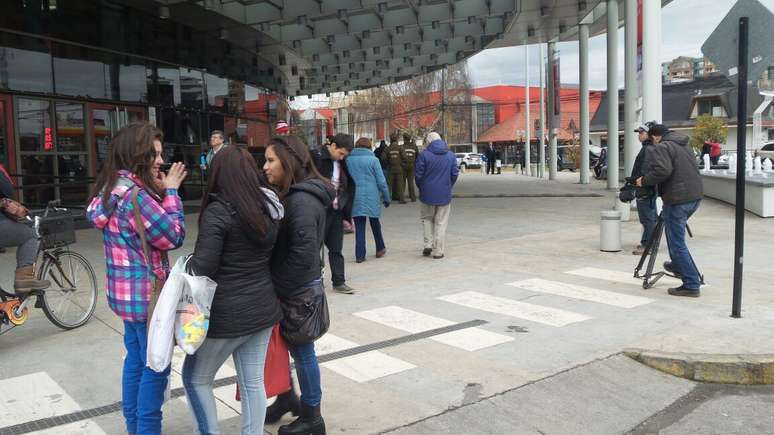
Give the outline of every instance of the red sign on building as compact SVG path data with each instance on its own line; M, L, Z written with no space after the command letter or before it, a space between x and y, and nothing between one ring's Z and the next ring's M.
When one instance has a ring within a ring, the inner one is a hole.
M45 130L45 138L44 147L45 151L52 151L54 147L53 142L52 136L52 132L50 127L46 127Z

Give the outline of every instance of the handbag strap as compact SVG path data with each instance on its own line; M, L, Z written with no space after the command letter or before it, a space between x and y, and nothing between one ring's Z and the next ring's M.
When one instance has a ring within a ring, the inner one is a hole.
M133 206L133 216L137 233L141 241L142 246L142 250L149 268L152 272L152 266L148 243L147 242L145 232L145 228L142 220L138 198L140 188L136 186L132 189L131 199ZM162 253L162 259L166 259L167 254L165 250Z

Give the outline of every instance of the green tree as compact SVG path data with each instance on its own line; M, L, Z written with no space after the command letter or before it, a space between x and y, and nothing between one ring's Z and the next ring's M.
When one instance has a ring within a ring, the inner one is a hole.
M708 115L702 115L697 118L696 125L693 132L690 143L692 147L699 152L706 141L721 143L725 143L727 139L727 128L725 119Z

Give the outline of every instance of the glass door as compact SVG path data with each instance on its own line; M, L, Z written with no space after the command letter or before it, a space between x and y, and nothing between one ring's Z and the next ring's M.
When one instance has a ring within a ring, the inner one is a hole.
M98 172L107 157L110 142L116 133L122 128L130 123L147 119L145 107L114 105L94 104L90 104L89 117L91 125L91 131L94 147L93 160L92 164L96 171Z

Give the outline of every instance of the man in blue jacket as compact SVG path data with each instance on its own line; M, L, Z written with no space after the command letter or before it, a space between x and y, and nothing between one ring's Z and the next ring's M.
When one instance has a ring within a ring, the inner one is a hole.
M424 232L424 248L422 252L424 256L432 255L434 259L444 258L445 235L449 217L452 194L452 188L458 177L459 172L455 156L449 149L447 145L436 132L431 132L425 141L429 144L416 161L415 180L420 192L421 216Z

